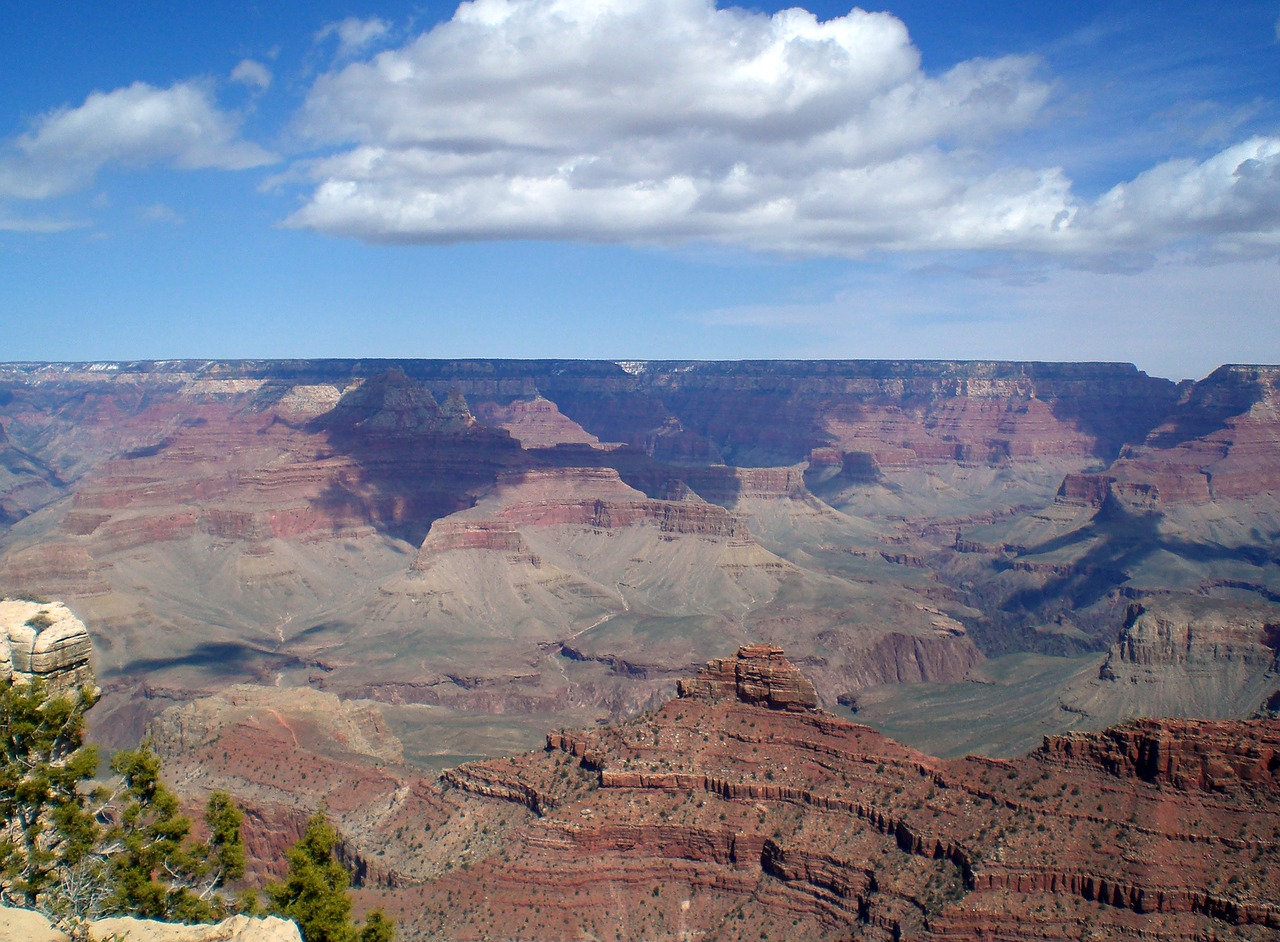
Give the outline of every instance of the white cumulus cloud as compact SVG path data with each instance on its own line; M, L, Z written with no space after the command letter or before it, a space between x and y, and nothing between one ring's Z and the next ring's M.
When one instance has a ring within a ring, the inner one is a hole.
M327 24L315 36L317 43L336 35L338 41L338 58L346 58L360 53L389 34L391 24L380 18L361 19L354 17L348 17L343 20Z
M377 241L422 241L522 237L646 240L704 238L770 249L855 252L886 243L944 242L978 232L999 243L1013 230L1050 226L1063 206L1043 204L1059 187L1052 172L998 171L975 167L968 151L1001 132L1025 126L1040 110L1049 92L1029 58L970 61L940 76L926 76L903 24L893 16L856 10L825 22L798 8L768 16L692 0L480 0L460 6L453 19L395 49L319 78L304 105L301 127L318 142L353 145L310 166L318 188L290 223ZM941 229L928 220L941 210L947 216ZM977 204L994 200L994 213Z
M269 164L277 158L255 144L240 139L236 117L217 108L208 90L196 83L178 83L163 89L140 82L108 92L92 92L80 107L59 109L39 119L30 131L9 142L0 152L0 197L39 199L66 194L90 185L98 171L110 162L138 168L163 161L186 169L209 168L236 170Z
M1189 160L1168 160L1113 188L1081 212L1076 221L1082 231L1107 243L1149 249L1171 239L1200 236L1213 237L1218 245L1229 244L1280 247L1280 137L1256 137L1226 149L1201 162Z
M236 65L230 75L230 79L234 82L262 90L269 88L273 80L272 72L264 65L256 60L244 59Z
M901 20L859 9L823 22L801 8L766 14L716 6L712 0L474 0L407 44L325 74L314 83L298 120L302 132L331 153L299 167L315 187L288 224L376 242L429 242L521 238L648 242L709 241L766 251L855 257L872 251L1005 250L1066 256L1105 266L1113 253L1146 253L1179 242L1200 241L1223 253L1268 251L1278 241L1276 139L1256 138L1200 162L1169 160L1091 202L1079 200L1060 166L1012 166L1000 153L1001 141L1045 120L1051 85L1028 56L970 60L938 75L926 72Z

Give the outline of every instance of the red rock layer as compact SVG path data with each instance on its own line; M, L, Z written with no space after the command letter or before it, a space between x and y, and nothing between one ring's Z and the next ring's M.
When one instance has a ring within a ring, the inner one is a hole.
M616 471L609 468L559 468L499 473L496 483L476 508L435 521L413 566L426 569L435 555L455 550L495 550L511 554L529 554L520 528L568 526L604 531L649 525L670 536L702 536L744 543L751 540L743 519L719 506L696 500L655 500L624 484Z
M526 448L545 448L567 443L596 445L599 440L576 423L564 416L554 402L539 396L530 400L518 399L504 405L491 401L485 402L477 407L478 418L489 426L505 429Z
M414 932L464 939L495 937L680 939L702 934L720 939L797 938L830 939L1077 939L1085 925L1099 937L1258 939L1280 930L1280 908L1266 890L1280 879L1280 723L1142 722L1096 734L1052 738L1025 760L936 760L907 749L868 729L821 713L772 710L743 700L731 663L772 663L771 679L794 672L775 649L754 647L710 665L685 687L696 693L628 725L579 733L553 732L546 753L464 767L446 777L452 787L531 815L485 858L388 898Z
M1191 389L1183 403L1166 421L1153 430L1142 444L1127 448L1105 474L1064 481L1061 497L1099 506L1108 491L1127 504L1138 503L1142 505L1192 503L1246 498L1280 491L1280 367L1225 366Z
M1047 737L1037 756L1045 762L1101 768L1120 779L1137 779L1175 789L1222 793L1244 790L1280 794L1280 728L1268 721L1224 722L1157 720L1142 720L1098 734L1076 734Z
M602 530L648 525L655 526L664 533L743 539L747 538L746 528L739 518L714 505L675 501L646 500L632 501L587 500L581 501L549 501L534 505L513 506L503 511L503 517L516 525L548 526L567 525Z
M101 595L111 590L101 568L83 546L61 540L48 542L7 553L0 561L0 583L12 594L43 595L56 587L65 594L82 598Z
M626 365L629 375L612 375L599 367L588 377L570 378L565 371L538 377L539 387L569 415L602 439L641 445L665 424L715 447L731 465L785 465L807 458L815 448L866 452L892 466L943 461L984 462L1043 455L1111 455L1125 442L1137 440L1164 417L1176 394L1174 385L1116 364L1044 364L883 361L761 362L730 363L639 363Z
M0 581L11 590L54 591L78 597L105 594L111 587L109 568L117 555L201 537L252 545L273 539L302 541L344 539L382 529L420 542L432 520L471 506L475 492L491 484L503 466L522 463L521 452L505 433L478 427L460 396L450 397L441 408L428 393L402 375L389 374L355 388L340 400L331 386L318 393L285 388L266 396L258 383L216 395L193 393L193 383L157 393L157 403L120 418L119 452L80 479L61 525L62 538L39 547L11 550L0 561ZM85 421L107 421L95 412Z
M736 657L713 660L692 680L680 682L678 688L681 697L700 697L712 699L737 699L749 704L761 704L773 709L800 711L817 709L817 696L814 687L792 663L783 656L782 649L773 645L758 643L739 647Z
M891 407L857 411L856 417L843 418L838 409L825 425L839 449L863 462L869 460L880 468L905 468L924 464L953 463L979 465L1051 457L1083 458L1098 453L1098 439L1075 424L1058 418L1050 404L1031 398L1031 391L1015 387L998 387L978 396L971 394L963 398L930 403L917 412Z
M683 471L683 479L698 496L713 503L731 507L740 499L795 499L807 496L802 467L751 468L734 468L723 465Z
M199 807L212 789L230 790L246 813L245 834L251 874L259 880L283 875L285 851L300 837L307 818L321 805L345 836L340 854L361 884L391 886L422 878L427 871L415 861L431 828L463 809L443 798L439 789L399 763L400 743L390 733L376 705L338 701L333 695L306 689L263 688L241 685L210 698L167 710L151 723L148 734L163 759L166 774L191 806Z

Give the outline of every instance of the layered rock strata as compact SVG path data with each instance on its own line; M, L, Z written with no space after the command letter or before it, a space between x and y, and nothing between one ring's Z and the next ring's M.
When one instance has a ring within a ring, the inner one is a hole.
M1264 606L1188 597L1167 599L1157 598L1129 605L1118 641L1112 645L1094 680L1078 684L1061 696L1064 704L1107 722L1134 715L1220 719L1251 715L1271 693L1280 688L1280 617Z
M768 662L771 689L794 689L794 669L778 651L751 645L734 658L711 663L682 698L622 727L550 734L545 753L463 767L445 778L451 789L493 807L515 808L526 816L476 859L427 883L377 894L423 937L638 937L675 940L698 934L728 940L761 938L970 940L1079 939L1083 928L1099 937L1263 939L1280 930L1280 909L1266 890L1280 877L1280 726L1275 722L1144 721L1097 734L1052 737L1024 760L938 760L903 747L863 726L812 710L772 709L756 694L744 698L727 663Z
M44 681L52 693L67 694L93 683L94 677L91 661L92 645L86 626L62 603L7 598L0 600L0 679L16 682Z
M1117 461L1103 474L1072 478L1063 483L1063 495L1098 505L1107 494L1127 505L1146 509L1161 504L1204 504L1212 501L1239 500L1280 491L1280 466L1274 461L1280 430L1280 366L1222 366L1190 389L1168 418L1149 433L1143 442L1125 448Z
M163 761L167 779L180 783L183 796L194 807L202 807L210 791L229 790L246 811L245 838L251 878L257 881L281 877L285 852L302 834L307 818L321 805L349 837L342 846L343 858L366 882L394 881L400 855L383 856L374 851L386 839L380 828L399 811L418 807L412 784L417 780L402 767L402 746L376 705L357 701L340 702L335 695L309 689L236 685L217 695L167 709L148 726L148 738Z
M289 389L338 388L396 370L434 394L433 403L457 390L479 415L516 431L528 425L553 427L548 433L530 436L529 444L616 442L652 447L679 431L683 456L691 458L694 439L704 443L700 464L717 464L716 455L736 465L786 465L807 459L815 447L853 453L863 441L885 462L975 460L1070 453L1110 456L1124 443L1139 441L1167 415L1179 395L1174 383L1146 376L1129 365L930 361L800 361L676 362L333 360L329 361L247 361L110 364L10 364L0 377L22 398L14 411L26 418L43 397L72 386L93 391L94 400L77 404L82 416L111 409L113 393L170 390L207 402L249 396L283 402ZM392 410L421 419L438 415L425 400L404 400L393 387Z
M693 680L679 681L678 690L681 697L713 699L736 699L749 704L761 704L773 709L796 711L811 711L817 708L817 694L811 682L785 657L781 648L771 644L757 643L740 647L735 657L712 660Z
M1046 763L1105 770L1118 779L1138 779L1151 784L1183 791L1219 794L1250 793L1265 798L1280 791L1280 729L1273 723L1258 721L1232 722L1141 720L1095 734L1075 734L1047 737L1036 757Z
M1125 365L883 361L760 362L332 361L192 361L0 365L0 592L60 596L101 627L100 674L107 680L100 727L122 747L165 702L202 695L233 681L312 683L348 695L441 704L511 716L588 707L601 719L643 708L669 693L677 676L750 637L785 643L834 697L881 683L958 680L986 654L1031 648L1059 654L1106 647L1124 603L1174 589L1226 599L1280 600L1280 569L1267 537L1280 527L1280 504L1267 476L1276 449L1273 368L1231 367L1181 388ZM1211 476L1212 498L1169 496Z

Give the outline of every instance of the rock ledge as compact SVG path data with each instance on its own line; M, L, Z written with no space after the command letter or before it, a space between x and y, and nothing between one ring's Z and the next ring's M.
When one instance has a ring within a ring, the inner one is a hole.
M302 942L296 923L275 917L252 918L239 914L216 924L188 925L166 923L129 917L114 917L91 922L92 937L99 939L121 938L133 942ZM0 906L0 939L28 942L67 942L68 936L52 927L44 916L37 912Z

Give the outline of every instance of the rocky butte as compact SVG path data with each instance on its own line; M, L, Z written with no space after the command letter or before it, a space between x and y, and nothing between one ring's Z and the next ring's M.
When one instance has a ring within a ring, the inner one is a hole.
M679 697L712 700L735 699L748 703L761 704L770 708L796 712L811 711L817 708L818 702L815 688L792 663L784 657L782 649L774 645L758 643L742 646L735 657L712 660L693 680L677 682Z

